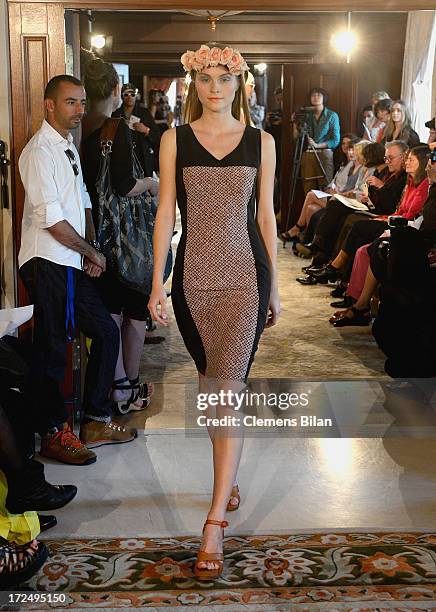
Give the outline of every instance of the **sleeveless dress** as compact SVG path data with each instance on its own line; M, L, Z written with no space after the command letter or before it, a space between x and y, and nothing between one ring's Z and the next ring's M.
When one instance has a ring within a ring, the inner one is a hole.
M189 123L176 128L177 155L176 162L176 179L177 201L181 216L182 233L177 252L173 275L171 296L176 320L185 344L199 372L206 376L219 379L246 380L266 321L270 291L270 271L265 249L256 225L256 186L261 157L261 131L248 125L240 142L234 150L219 161L199 143Z

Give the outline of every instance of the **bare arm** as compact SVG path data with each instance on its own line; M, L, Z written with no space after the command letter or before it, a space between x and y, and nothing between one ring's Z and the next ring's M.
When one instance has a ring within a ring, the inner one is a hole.
M86 224L86 240L89 241L95 241L96 239L96 235L92 214L92 210L87 208L86 210L85 208Z
M153 277L153 284L148 307L154 320L164 325L167 325L166 300L166 293L163 286L164 271L168 252L170 245L175 222L176 182L176 129L170 129L163 133L160 148L160 199L156 218L153 241L154 254ZM157 310L160 305L160 312Z
M277 230L273 204L273 198L275 167L275 147L273 138L268 133L261 131L262 140L261 167L260 166L257 200L257 222L259 229L267 254L270 266L271 282L271 291L269 308L270 312L267 323L267 327L276 324L280 311L277 278L276 264L277 254Z
M106 266L105 261L105 257L85 241L66 220L63 220L46 229L56 240L74 251L79 253L94 263L101 267L104 272Z

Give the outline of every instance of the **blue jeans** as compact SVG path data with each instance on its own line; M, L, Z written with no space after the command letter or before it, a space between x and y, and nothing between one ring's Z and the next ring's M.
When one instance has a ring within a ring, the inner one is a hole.
M67 271L66 267L41 258L33 258L20 268L20 274L34 308L34 335L35 361L31 376L32 393L40 415L40 433L44 434L50 427L58 427L68 419L60 386L64 378L66 366L66 301ZM75 298L74 302L76 327L93 341L86 371L83 402L85 416L99 420L110 420L113 402L108 397L113 383L115 367L119 349L119 335L118 328L103 304L95 286L95 282L82 271L74 269Z

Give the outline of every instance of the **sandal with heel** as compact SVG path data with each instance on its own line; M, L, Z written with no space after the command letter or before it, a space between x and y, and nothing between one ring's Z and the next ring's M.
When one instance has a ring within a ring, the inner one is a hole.
M126 400L116 401L118 408L119 415L124 415L132 411L141 411L149 406L154 389L152 384L139 382L139 377L131 380L127 377L125 377L114 381L113 390L126 391L131 391L130 397ZM140 404L137 404L138 400L140 400Z
M15 545L0 537L0 590L5 590L20 584L31 578L43 566L49 555L49 550L44 544L35 540L23 545Z
M224 563L224 557L223 553L210 553L200 550L198 553L194 569L194 574L198 580L214 580L220 577L223 571ZM224 528L228 526L228 521L219 521L211 519L207 519L204 524L203 529L203 534L206 525L211 524L220 526L223 531L223 538L224 536ZM206 563L209 561L218 562L218 567L213 569L203 568L198 567L198 563Z
M240 496L239 487L237 484L232 487L231 494L226 510L229 512L234 511L238 509L240 504ZM236 498L238 500L236 504L232 504L231 501L232 498Z

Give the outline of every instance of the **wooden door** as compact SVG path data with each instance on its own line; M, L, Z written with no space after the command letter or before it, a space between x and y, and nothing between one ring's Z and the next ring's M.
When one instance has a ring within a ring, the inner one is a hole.
M20 249L21 223L24 201L24 190L19 176L18 165L19 157L26 143L39 128L44 117L44 88L49 79L56 75L65 73L65 47L64 6L59 3L28 3L12 2L8 4L9 12L9 23L13 136L13 142L11 159L12 173L12 199L14 207L14 228L16 251ZM21 282L18 286L18 305L27 304L27 297Z
M328 107L339 113L341 127L341 134L352 131L356 128L357 80L352 65L343 63L336 64L287 64L283 66L283 113L282 136L281 187L281 229L285 231L289 207L291 207L290 216L291 225L296 222L303 202L303 194L301 181L297 181L297 189L293 202L289 203L289 196L292 164L294 151L294 141L292 133L291 115L297 108L310 104L308 93L312 87L319 86L325 89L329 94Z

